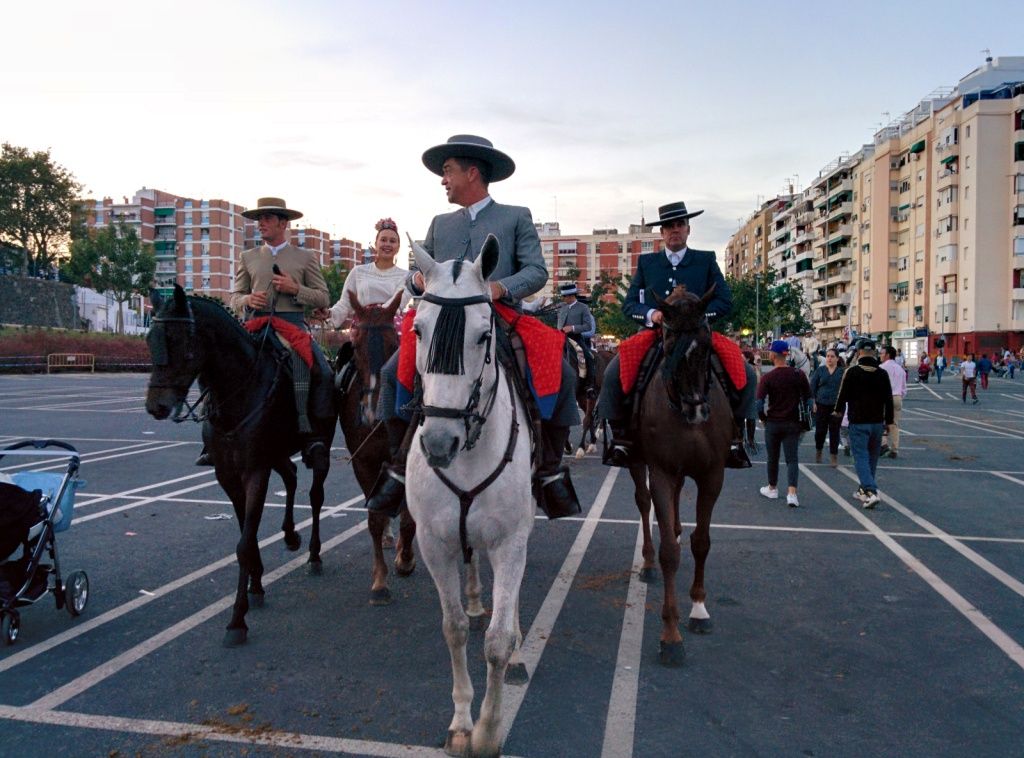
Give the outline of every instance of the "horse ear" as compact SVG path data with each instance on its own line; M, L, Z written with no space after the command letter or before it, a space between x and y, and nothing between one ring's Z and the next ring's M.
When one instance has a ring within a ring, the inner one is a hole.
M434 260L421 245L417 244L407 232L408 238L414 254L415 264L422 274L425 279L437 265Z
M487 281L496 268L499 258L499 244L496 238L492 233L488 235L474 264L474 266L480 274L482 280Z
M403 291L399 290L392 298L392 299L385 304L384 308L389 317L393 318L401 303Z
M149 291L149 298L151 302L152 310L155 312L159 310L163 304L163 297L157 289L151 288Z
M354 288L348 291L348 296L351 304L356 314L361 316L364 310L364 309L358 298Z
M175 309L179 311L186 311L188 306L185 292L178 283L174 283L174 299Z
M713 283L706 293L701 297L700 302L701 309L704 310L709 303L710 303L712 299L717 285Z

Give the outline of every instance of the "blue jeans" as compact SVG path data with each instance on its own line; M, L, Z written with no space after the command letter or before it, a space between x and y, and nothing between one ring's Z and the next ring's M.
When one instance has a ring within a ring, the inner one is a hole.
M850 423L849 428L849 436L856 469L861 487L872 492L877 492L877 487L875 477L880 451L883 432L886 426L882 423L856 424Z
M941 380L944 369L943 367L938 367L938 365L935 369L936 379L937 379L937 383L941 383Z

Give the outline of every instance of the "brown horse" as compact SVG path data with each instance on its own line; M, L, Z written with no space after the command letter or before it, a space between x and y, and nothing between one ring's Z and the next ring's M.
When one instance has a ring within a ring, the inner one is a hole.
M587 380L577 379L576 400L581 412L581 438L575 450L575 458L582 459L586 453L594 452L601 428L598 420L597 407L605 370L616 353L607 347L601 347L595 353L593 362L594 370L593 392L588 393ZM579 355L570 340L566 340L566 356L575 373L578 371ZM572 453L571 443L567 442L566 453Z
M401 293L397 294L387 304L363 306L351 290L349 296L354 312L353 326L350 331L350 341L342 346L339 353L340 363L352 362L354 368L351 381L339 395L340 422L356 478L364 494L368 496L384 462L390 461L388 439L383 423L378 423L376 411L380 388L379 371L397 349L399 342L394 326L394 318L401 301ZM392 601L387 584L388 569L383 555L383 535L390 522L387 515L371 512L368 517L368 527L374 554L370 603L374 605L387 605ZM400 516L399 538L396 547L395 569L399 576L410 576L415 568L413 544L416 525L404 507Z
M642 580L651 581L654 576L654 549L651 536L650 509L653 500L660 533L659 561L664 579L660 660L663 665L681 665L684 655L676 595L675 581L680 559L679 499L685 477L690 477L697 485L696 528L689 538L695 563L690 595L692 602L689 627L692 632L709 633L711 620L705 608L704 567L710 547L709 529L712 512L723 485L725 462L731 441L733 421L727 398L719 384L710 380L711 331L704 313L714 288L699 298L680 285L663 301L658 299L657 307L663 314L661 337L664 357L641 400L639 442L643 462L629 467L644 529Z

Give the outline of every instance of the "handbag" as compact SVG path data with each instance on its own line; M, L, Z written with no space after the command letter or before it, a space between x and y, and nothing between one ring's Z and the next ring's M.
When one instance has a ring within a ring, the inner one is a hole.
M807 432L811 431L812 426L810 410L808 406L808 402L802 396L798 400L798 419L801 432ZM800 369L793 369L798 371Z

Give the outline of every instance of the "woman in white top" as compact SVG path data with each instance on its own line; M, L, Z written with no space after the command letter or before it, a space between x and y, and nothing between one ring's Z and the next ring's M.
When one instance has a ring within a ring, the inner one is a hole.
M349 326L354 315L348 292L353 291L362 306L389 303L397 292L403 291L399 312L404 309L410 297L404 286L408 270L395 265L395 258L400 248L400 239L396 223L389 218L379 220L376 225L377 234L373 248L374 261L353 268L346 278L340 298L330 309L320 308L313 312L314 318L326 320L336 329Z

